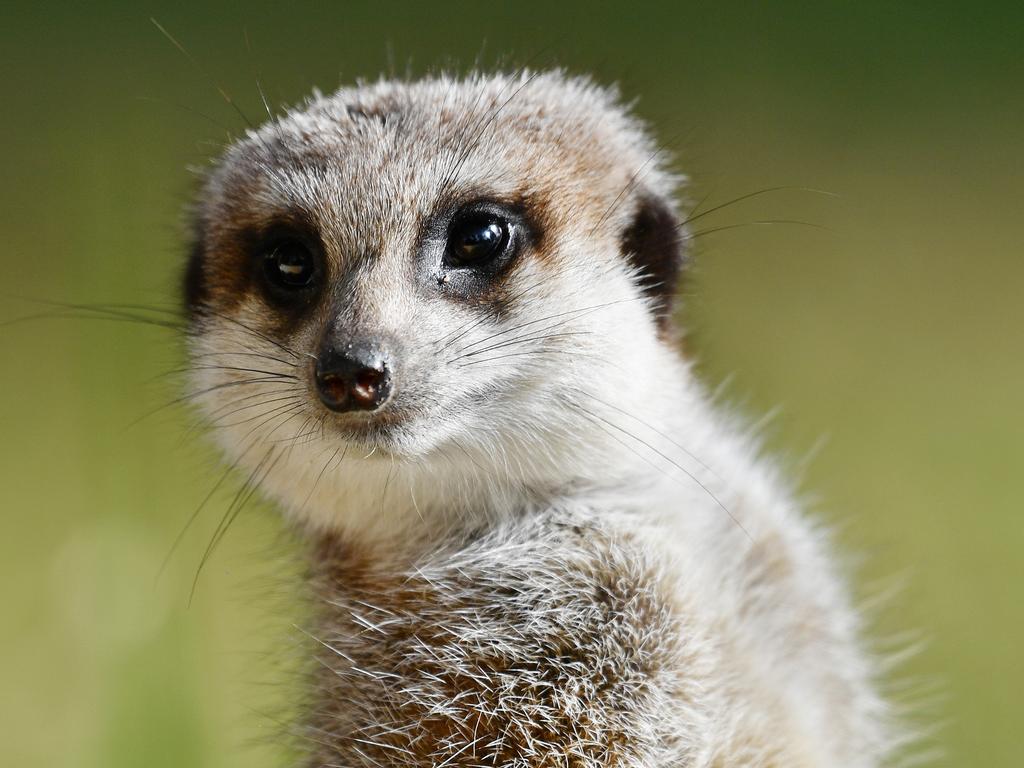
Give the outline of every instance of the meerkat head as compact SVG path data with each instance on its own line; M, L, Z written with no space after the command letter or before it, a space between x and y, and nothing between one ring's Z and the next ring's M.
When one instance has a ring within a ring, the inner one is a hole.
M618 471L609 414L632 411L661 389L659 355L671 358L668 325L683 243L673 200L674 183L646 132L609 92L581 79L549 73L368 84L320 97L250 133L230 147L208 175L195 209L195 240L186 278L193 394L229 456L295 515L318 526L380 535L416 518L498 510L527 494Z

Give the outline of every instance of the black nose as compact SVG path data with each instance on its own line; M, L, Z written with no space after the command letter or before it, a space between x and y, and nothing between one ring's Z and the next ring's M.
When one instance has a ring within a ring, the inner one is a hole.
M386 400L390 392L390 373L385 352L373 346L347 345L339 349L322 350L316 362L315 377L319 398L329 408L338 412L375 410Z

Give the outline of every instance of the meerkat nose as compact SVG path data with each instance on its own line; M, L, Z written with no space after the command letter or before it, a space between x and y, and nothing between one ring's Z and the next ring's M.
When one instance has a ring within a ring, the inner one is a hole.
M387 362L387 354L377 347L360 345L348 345L342 350L330 349L320 352L315 367L315 381L320 400L330 409L337 412L377 410L390 395L390 372Z

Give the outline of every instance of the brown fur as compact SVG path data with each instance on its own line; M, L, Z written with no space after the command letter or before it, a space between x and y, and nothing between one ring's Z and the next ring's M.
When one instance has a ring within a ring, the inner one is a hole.
M330 538L322 540L317 555L316 589L321 598L322 622L317 680L321 704L306 730L318 765L465 766L637 766L651 754L685 756L688 748L672 731L644 728L654 708L669 723L671 710L692 703L700 685L686 669L686 631L654 565L642 551L588 522L552 516L523 521L512 539L499 538L508 553L500 572L493 569L494 534L446 547L412 561L374 559ZM547 554L537 553L530 540L545 540ZM546 576L558 572L554 585Z

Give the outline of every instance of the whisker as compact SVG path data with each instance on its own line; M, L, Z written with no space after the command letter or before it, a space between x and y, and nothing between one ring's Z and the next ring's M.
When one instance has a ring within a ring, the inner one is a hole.
M548 334L517 339L493 345L458 357L448 362L453 363L458 360L465 358L471 358L492 351L520 344L545 341L551 339L590 335L594 335L590 331L577 331L575 332L565 332ZM462 363L462 366L473 364L472 359L467 363ZM495 358L483 358L487 360L497 359Z
M226 102L242 119L250 129L255 129L254 125L226 91L205 69L180 42L163 27L156 19L151 17L150 21L172 45L180 51L200 72L220 94Z
M767 194L782 191L800 191L834 197L839 197L834 193L809 187L793 186L776 186L748 193L732 199L699 213L696 212L706 200L706 198L694 208L690 215L681 222L680 226L685 226L708 215L746 200Z
M616 209L627 193L633 189L649 167L664 150L658 149L635 171L631 175L626 185L623 187L592 228L588 236L588 239L592 237Z
M599 421L640 443L682 472L708 495L730 518L743 532L749 540L753 541L751 535L719 498L712 492L708 486L666 454L626 429L590 411L577 403L570 401L566 401L570 406L587 415L593 420Z
M247 356L256 357L280 363L292 368L297 367L297 363L288 361L274 356L259 352L252 351L248 352L228 351L213 351L209 352L201 353L190 355L193 360L203 359L208 357L239 356Z
M220 521L200 561L193 579L188 600L188 607L192 604L201 574L209 560L233 522L265 478L276 462L272 463L262 475L259 474L275 450L272 446L250 474L239 490Z
M677 448L682 451L691 459L714 476L718 480L722 479L711 468L685 447L676 442L668 435L634 414L627 411L611 403L605 401L588 392L577 391L577 394L582 394L604 406L614 410L646 427L663 438Z
M204 308L201 312L204 314L209 315L234 324L251 333L257 337L275 346L288 354L298 360L300 355L287 346L235 318L229 316L211 309Z
M173 107L203 119L225 132L229 137L233 137L234 131L223 123L207 114L182 103L161 98L146 96L137 96L138 100L160 105ZM223 148L218 144L218 149Z
M261 83L259 72L255 70L254 74L257 90L269 120L273 122L275 119L267 99ZM247 51L251 62L252 56L252 48L249 35L247 28L243 28L243 33Z
M292 395L288 397L278 398L267 403L260 403L242 408L238 410L272 404L273 402L282 401L286 401L281 405L275 406L254 416L239 420L227 423L216 421L210 422L207 426L217 429L226 429L247 424L264 417L287 409L295 404L301 404L303 401L301 397ZM232 414L226 414L222 418L226 418Z
M267 442L277 442L275 441L270 441L270 437L293 419L302 414L306 409L306 403L303 399L298 405L293 412L279 424L272 429L264 436L263 440Z
M298 379L297 375L262 369L234 366L212 365L194 365L188 367L172 370L168 372L169 374L184 373L201 370L216 370L240 372L261 374L267 376L296 380Z
M291 396L298 396L302 394L302 389L291 387L290 388L271 390L256 393L238 398L234 398L226 404L216 409L205 417L210 420L231 415L235 413L248 408L271 403L281 399L265 399L253 404L236 408L230 412L224 413L225 410L239 405L240 403L247 402L256 398L267 398L274 395Z
M127 322L175 330L182 330L183 326L172 322L159 320L142 316L134 316L123 313L102 313L91 308L76 308L72 307L62 311L41 312L15 318L0 322L0 327L10 326L35 320L54 319L97 320L116 322ZM82 314L86 312L93 312L93 314Z
M519 357L552 357L565 354L565 350L557 350L546 348L540 348L523 351L508 353L457 364L458 369L473 366L486 366L490 363L508 358ZM579 353L573 352L574 356Z
M288 408L282 409L275 409L275 412L255 425L244 435L242 439L246 439L279 416L285 416L290 414L295 415L303 409L304 409L306 404L302 401ZM272 433L263 436L263 440L267 441Z
M154 587L158 584L170 561L180 545L186 534L207 504L238 465L239 459L229 464L212 487L187 519L184 525L180 530L162 561L154 580Z
M309 423L315 419L315 416L311 414L307 414L297 429L295 434L291 438L277 439L270 442L277 443L286 443L288 456L290 456L294 448L298 443L298 437L306 428Z
M437 350L438 355L443 352L474 328L490 320L496 320L500 315L500 311L495 307L480 318L475 318L462 325L434 342L434 347L447 339L449 340ZM513 304L530 292L550 283L552 277L560 277L576 267L575 263L567 263L555 271L553 275L546 275L512 295L505 303ZM612 264L599 274L604 275L616 269L616 265ZM499 333L512 333L522 325L514 328L505 330ZM540 322L550 317L540 319L533 322ZM489 339L484 338L481 342Z
M554 359L566 357L567 349L558 349L542 348L510 353L484 359L471 361L456 366L460 368L472 366L478 366L484 368L497 368L502 369L507 368L499 362L507 357L529 357ZM600 363L607 362L595 355L574 351L570 352L573 358L586 356Z
M448 362L457 360L464 356L469 350L478 345L499 337L508 335L527 327L562 317L579 319L575 316L583 317L590 313L615 305L639 301L643 301L644 297L634 297L627 299L621 299L561 312L528 321L495 333L466 345L460 349L458 354Z
M299 443L300 439L309 438L318 434L322 435L322 431L323 423L322 418L318 420L317 425L311 428L307 431L303 431L309 422L314 420L312 416L306 419L300 426L295 435L289 438L283 438L274 442L288 443L290 448L300 444L307 444L313 440L307 439L304 443Z
M380 508L379 513L382 519L385 515L385 504L386 494L390 485L395 469L395 464L394 457L392 457L391 464L383 486L380 501Z
M295 514L300 514L312 496L320 481L339 453L342 453L338 466L342 465L348 450L348 445L344 445L344 452L341 451L343 447L339 445L318 474L297 513Z
M215 391L236 386L251 385L267 382L281 383L279 377L260 377L220 383L200 390L182 395L146 412L126 426L126 430L155 415L172 407L198 399L203 396Z
M803 226L816 229L827 230L828 227L810 222L798 220L789 220L781 219L779 220L756 220L728 225L724 225L710 228L696 232L685 234L685 239L689 240L693 240L699 237L718 232L741 228L750 226L771 225L794 225Z

